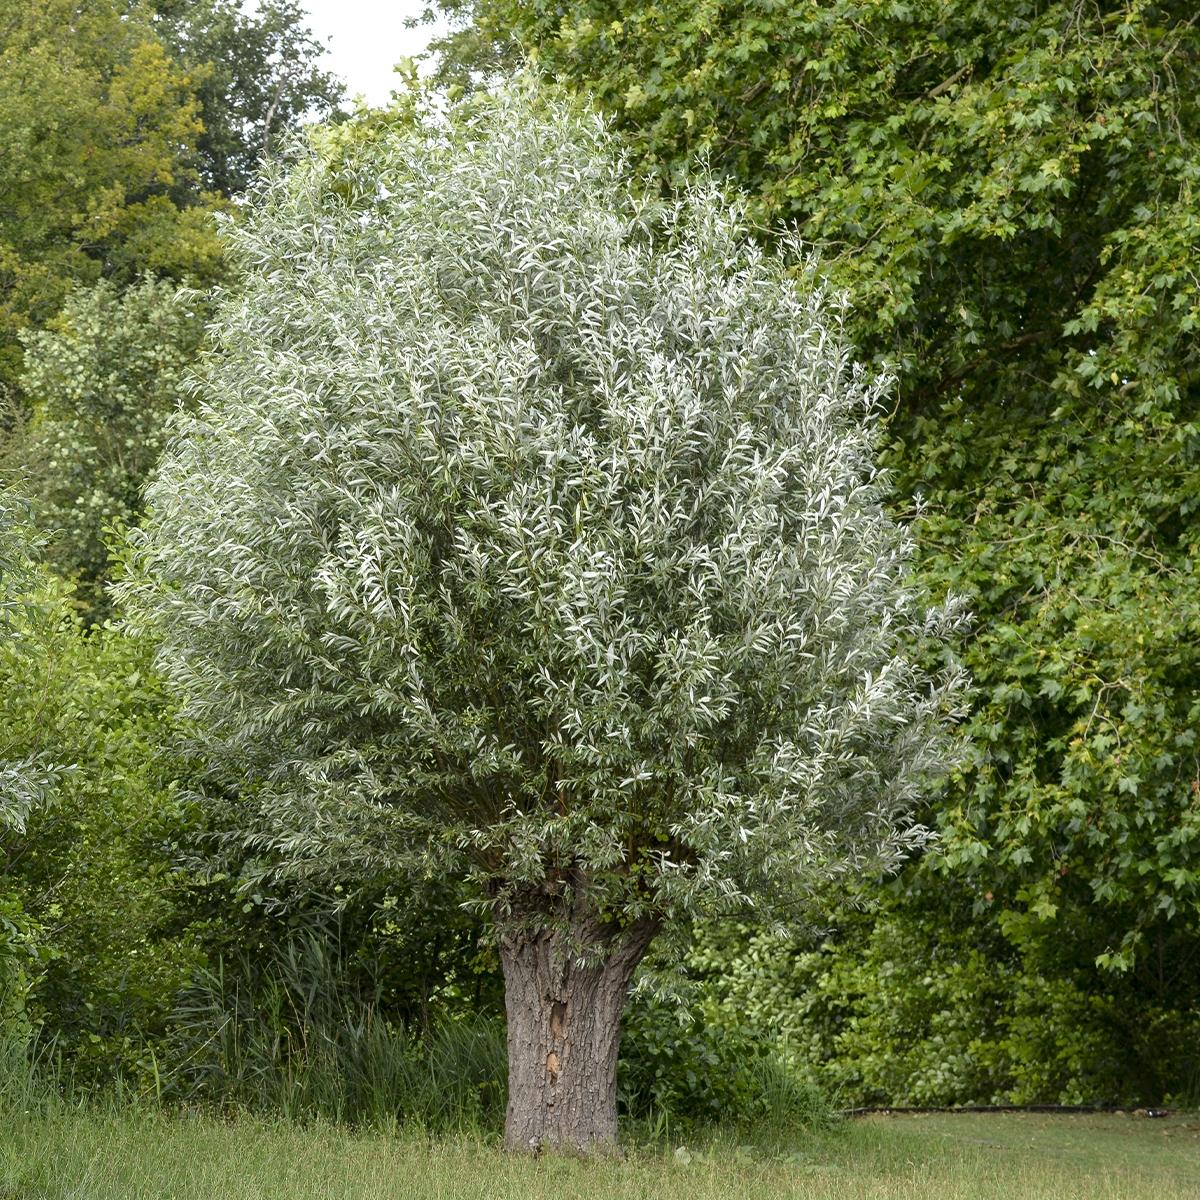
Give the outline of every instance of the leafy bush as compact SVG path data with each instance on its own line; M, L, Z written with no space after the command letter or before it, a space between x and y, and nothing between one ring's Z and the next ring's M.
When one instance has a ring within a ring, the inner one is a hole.
M15 664L21 661L24 647L23 628L37 617L36 595L43 582L31 556L33 545L24 506L17 497L0 489L0 655ZM22 906L18 895L0 889L0 1054L10 1053L15 1045L26 1042L29 1032L25 1009L30 961L37 957L31 923ZM53 779L53 769L0 732L0 834L22 832L29 815L44 800Z
M26 360L21 383L32 406L32 420L7 453L20 458L39 527L48 534L47 561L65 578L80 581L82 600L95 612L103 611L102 585L108 573L107 527L137 523L142 486L162 450L167 419L181 403L184 375L199 349L205 308L197 294L180 293L173 284L149 279L123 291L106 282L75 290L49 328L25 335Z
M810 1075L791 1061L761 1032L739 1025L682 1017L677 1006L637 996L626 1013L619 1074L621 1105L627 1116L650 1121L665 1120L672 1125L818 1123L826 1119L829 1110Z
M13 619L13 635L0 641L0 759L60 765L54 785L28 813L21 827L0 828L0 872L10 940L19 936L23 955L24 1011L42 1043L54 1043L85 1079L147 1069L144 1046L162 1031L176 990L186 981L200 956L175 903L183 880L171 860L171 842L188 820L171 782L178 769L160 750L171 716L148 664L148 649L105 627L86 637L72 610L68 590L44 577L26 612Z
M1187 1002L1147 999L1135 979L1101 974L1091 965L1024 957L989 923L965 918L948 903L940 908L940 921L893 898L878 914L845 913L823 942L751 930L707 930L692 954L692 968L703 977L709 1023L738 1037L754 1031L777 1039L784 1056L804 1064L822 1088L841 1104L1147 1103L1186 1093L1197 1062L1200 1022Z

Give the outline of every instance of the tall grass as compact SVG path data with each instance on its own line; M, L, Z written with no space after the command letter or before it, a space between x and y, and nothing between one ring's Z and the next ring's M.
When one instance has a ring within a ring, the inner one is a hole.
M500 1018L463 1010L419 1029L406 1026L389 1015L385 989L370 969L344 960L335 937L315 931L281 944L268 957L242 954L197 975L175 1006L169 1036L147 1047L139 1059L148 1066L136 1080L118 1076L102 1097L73 1079L70 1057L57 1054L54 1046L0 1048L0 1109L28 1111L49 1103L119 1105L133 1098L176 1108L255 1113L291 1122L479 1136L499 1132L507 1099L505 1030ZM684 1026L666 1006L634 1004L627 1023L620 1077L622 1109L630 1138L641 1144L660 1144L719 1125L746 1135L829 1124L829 1106L801 1071L757 1043L697 1024Z
M0 1196L8 1200L416 1200L626 1200L720 1200L741 1196L762 1200L1110 1200L1196 1200L1197 1136L1186 1120L1140 1121L1125 1118L955 1115L847 1122L831 1132L794 1131L788 1140L758 1148L719 1133L649 1152L635 1146L622 1159L511 1155L471 1135L433 1139L239 1116L217 1120L200 1113L181 1119L151 1109L132 1107L118 1110L63 1109L48 1119L17 1113L0 1125Z
M199 975L176 1007L173 1031L155 1087L164 1101L209 1103L277 1114L292 1120L320 1119L337 1123L389 1128L405 1123L438 1132L481 1131L499 1127L505 1104L506 1057L503 1025L493 1019L465 1013L419 1033L387 1018L377 984L352 984L328 942L314 934L286 945L265 967L246 956Z
M0 1036L0 1113L7 1111L26 1111L42 1108L52 1093L46 1074L24 1040L11 1036Z

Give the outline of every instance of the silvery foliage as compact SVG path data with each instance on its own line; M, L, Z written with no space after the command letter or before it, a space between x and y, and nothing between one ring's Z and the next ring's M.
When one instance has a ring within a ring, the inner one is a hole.
M45 801L53 786L55 773L35 758L26 757L18 760L0 759L0 831L10 829L20 833L24 832L28 817L35 808Z
M28 515L24 503L10 492L0 490L0 645L0 661L19 656L28 618L35 608L33 597L41 584L30 554L33 541L28 526ZM7 829L22 832L30 812L48 796L58 771L36 757L6 758L4 731L0 729L0 831Z
M193 415L184 416L149 496L150 513L124 594L138 622L162 640L161 660L226 781L241 786L240 829L265 860L313 877L469 867L483 884L481 902L504 914L586 885L597 903L626 916L729 910L757 899L801 896L829 877L889 867L925 836L905 815L949 760L962 676L952 664L934 678L917 663L937 657L956 613L926 608L909 581L912 540L885 512L885 480L873 465L881 391L851 363L835 300L745 239L742 210L704 178L671 205L636 198L604 126L517 89L434 120L340 136L267 181L233 238L246 278L221 306Z

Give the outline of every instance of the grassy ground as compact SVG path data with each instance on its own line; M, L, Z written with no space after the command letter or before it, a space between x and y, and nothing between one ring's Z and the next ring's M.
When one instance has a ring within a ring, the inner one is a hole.
M828 1132L796 1134L769 1147L752 1148L712 1141L683 1148L633 1150L623 1161L584 1162L567 1159L516 1159L474 1139L426 1141L411 1135L355 1134L332 1128L306 1128L241 1119L228 1122L125 1111L84 1113L8 1114L0 1133L0 1200L415 1200L596 1200L758 1198L997 1200L1196 1200L1200 1195L1200 1117L1155 1120L1118 1116L952 1115L874 1118L848 1122Z

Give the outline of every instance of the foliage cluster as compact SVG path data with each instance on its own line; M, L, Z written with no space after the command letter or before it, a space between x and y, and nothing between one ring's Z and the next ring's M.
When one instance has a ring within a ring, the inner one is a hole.
M318 65L323 48L306 25L304 7L295 0L259 0L250 12L235 0L152 0L156 30L177 59L192 72L203 128L196 141L200 177L205 187L228 197L246 191L262 161L276 152L289 132L297 128L302 119L326 118L335 113L343 92L341 83Z
M1011 399L1040 404L1044 387L1101 404L1177 403L1196 378L1196 135L1200 34L1186 0L944 0L921 6L842 0L787 5L578 0L560 4L454 0L443 7L473 22L459 49L458 34L441 41L443 79L468 83L482 37L508 53L522 49L550 76L576 84L608 114L650 172L678 186L702 156L742 186L765 230L787 224L824 251L826 268L853 298L855 343L869 356L886 355L899 373L902 406L931 410L963 393L984 406Z
M872 464L879 387L854 370L821 289L795 287L778 260L746 243L738 207L702 181L673 204L643 204L629 192L611 139L598 123L558 104L537 108L515 89L488 103L461 107L443 126L413 122L309 158L269 181L232 241L246 279L219 309L195 415L185 419L149 490L150 521L133 535L136 570L121 589L203 733L205 757L242 791L246 842L273 850L285 870L371 880L398 870L468 868L482 887L477 900L501 917L559 920L581 897L607 921L629 922L805 895L815 881L889 864L920 837L904 820L916 790L942 768L961 674L936 660L955 608L929 609L907 580L913 544L880 503L884 482Z
M124 285L144 273L205 284L221 274L223 253L211 218L220 198L202 189L195 167L195 146L202 129L192 76L168 54L145 9L112 0L1 0L0 5L0 144L4 145L5 167L0 183L0 388L12 389L20 366L19 331L52 318L73 285L107 278Z
M199 960L194 941L179 925L175 901L181 883L169 849L188 821L172 793L173 764L161 752L162 730L171 717L150 667L148 649L108 627L85 637L64 586L44 576L0 648L0 759L57 765L52 787L44 789L19 826L0 830L0 899L20 933L21 1005L34 1033L59 1043L85 1075L141 1070L147 1045L164 1029L173 995Z
M1025 995L1043 979L1086 1014L1108 1009L1125 1030L1194 1027L1195 949L1200 932L1200 762L1197 758L1197 525L1200 251L1196 183L1200 168L1200 34L1192 4L1134 1L950 0L923 6L842 1L805 5L574 2L554 5L478 0L440 6L470 23L443 43L442 77L465 87L527 53L549 75L594 100L624 134L650 182L676 183L702 159L744 187L766 238L784 221L821 252L823 268L848 297L848 333L867 356L896 366L899 382L888 453L899 495L924 494L921 572L932 591L964 594L977 622L964 657L979 688L967 735L977 749L942 798L923 814L940 838L883 906L882 942L903 928L922 946L936 942L947 920L969 922L993 972ZM1048 1056L1027 1047L1012 1059L1079 1062L1069 1001L1047 998L1061 1042ZM857 1003L861 939L847 938L842 973L850 1007ZM1144 1042L1135 1059L1145 1088L1164 1052ZM1047 1097L1072 1092L1057 1068L1043 1079ZM998 1065L1011 1095L1036 1092ZM977 1036L990 1039L988 1016L976 1009ZM923 974L913 975L910 1000L920 1003ZM1101 1030L1105 1022L1079 1016L1079 1027ZM929 1040L929 1066L942 1051Z
M762 1131L773 1126L819 1125L829 1117L827 1102L807 1064L788 1057L779 1039L764 1034L766 1023L724 1020L716 1013L683 1014L678 1007L644 994L633 997L623 1027L620 1085L622 1109L630 1117L653 1126L664 1123L675 1130L717 1125Z
M1179 986L1156 994L1134 975L1109 976L1103 989L1096 987L1092 962L1069 954L1020 955L998 931L972 918L969 899L946 888L925 899L937 913L895 903L874 914L844 914L822 940L746 927L705 930L690 954L689 965L700 983L700 1006L710 1027L734 1031L769 1031L786 1060L801 1063L840 1106L1057 1103L1135 1105L1169 1100L1193 1103L1200 1062L1196 1052L1195 976L1185 972Z
M163 449L167 419L182 404L183 380L199 349L206 306L202 295L183 293L166 281L147 279L123 290L106 281L74 291L48 327L24 335L25 367L19 382L32 412L29 420L11 439L5 456L20 463L26 491L31 497L40 527L51 533L45 559L60 576L80 584L79 598L94 616L103 603L101 587L109 572L107 543L115 526L134 525L140 516L142 486Z

